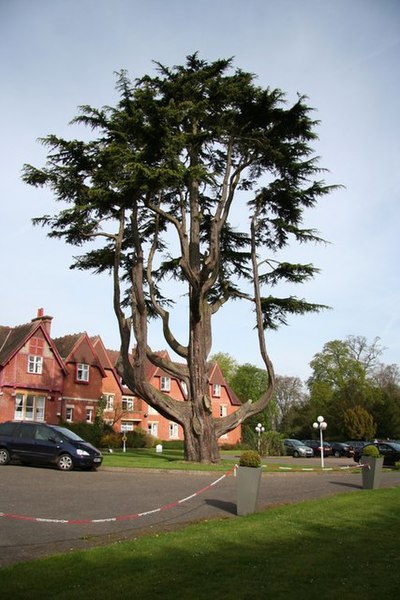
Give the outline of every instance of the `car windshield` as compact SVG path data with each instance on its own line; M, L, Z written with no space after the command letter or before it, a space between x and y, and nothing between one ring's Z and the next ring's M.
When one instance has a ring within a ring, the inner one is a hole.
M304 446L304 445L301 441L297 440L290 440L293 445L300 446Z
M400 443L393 443L392 441L391 445L395 450L400 452Z
M54 426L53 429L63 436L72 440L77 441L84 441L83 439L72 431L66 428L58 426Z

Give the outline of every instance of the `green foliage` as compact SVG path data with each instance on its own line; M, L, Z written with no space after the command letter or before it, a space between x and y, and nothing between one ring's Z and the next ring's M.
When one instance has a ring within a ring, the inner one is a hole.
M126 432L127 441L126 442L126 446L132 448L151 448L155 446L159 441L144 430L138 427L137 427L132 431Z
M242 453L240 458L239 465L239 466L257 468L261 466L261 458L257 451L251 450L247 450Z
M109 448L114 449L121 448L123 445L122 437L121 433L113 432L111 433L104 434L101 438L100 443L100 448Z
M183 450L184 448L184 442L181 440L164 440L160 443L162 443L163 448L167 449L176 450Z
M355 408L351 408L345 411L343 417L344 431L345 429L347 439L370 439L374 437L376 432L376 427L372 415L365 409L361 406L356 406Z
M226 353L219 352L214 354L210 358L210 362L216 362L219 366L227 383L231 385L233 378L235 375L239 366L236 360L230 355Z
M395 463L393 468L395 469L393 470L400 470L400 461Z
M372 445L366 445L362 450L362 456L374 457L377 458L381 456L379 450L376 446Z
M259 399L266 390L268 386L268 375L266 370L257 367L251 364L247 363L246 364L238 366L230 382L231 387L242 402L247 402L250 398L254 403Z
M102 436L106 433L112 434L113 432L112 428L104 423L102 429L96 424L89 423L85 422L79 422L73 423L67 422L63 422L59 425L61 425L79 435L81 438L97 447L101 447L101 440Z
M272 431L267 431L261 434L260 445L260 452L262 456L281 456L285 455L285 451L283 443L283 438L281 434L276 431L270 430Z
M345 384L351 380L355 380L362 384L365 379L365 368L359 361L354 358L352 353L346 342L339 340L334 340L325 344L321 353L317 353L310 363L313 373L309 379L308 384L311 390L314 383L322 381L333 389L341 389Z
M73 123L90 129L91 138L67 140L51 134L41 140L49 152L43 169L25 164L22 179L29 185L49 188L62 206L60 212L34 219L34 223L49 228L49 236L85 250L74 257L72 268L113 274L113 300L122 340L121 365L124 381L134 393L172 420L185 421L186 456L193 460L216 459L217 447L209 414L204 416L200 425L193 422L201 412L198 408L206 392L204 378L194 378L188 388L187 404L179 406L140 383L143 379L142 362L130 363L128 354L131 332L135 334L138 354L148 353L148 320L153 317L160 319L168 346L186 361L181 370L182 378L204 369L211 346L211 319L229 299L248 301L256 316L255 327L275 329L291 315L317 312L326 307L292 296L283 298L270 295L281 283L305 283L319 271L310 264L288 263L282 254L287 244L323 242L315 230L304 227L304 214L334 188L321 181L321 168L312 148L318 124L303 95L290 105L281 90L259 87L253 74L234 68L232 59L202 60L196 53L187 57L185 64L169 68L157 62L157 73L131 81L124 70L117 75L118 103L113 107L81 106ZM182 297L189 298L189 344L181 345L171 328L170 307ZM256 384L243 391L243 398L256 400ZM238 228L230 216L239 206L242 215ZM267 398L250 412L254 414L264 409ZM237 408L244 420L250 411ZM211 435L197 434L207 428ZM176 286L163 285L172 279ZM228 418L220 424L231 425Z
M267 251L269 258L293 240L300 242L322 242L314 230L302 228L303 211L315 205L319 199L333 189L319 179L321 171L310 145L317 137L315 130L317 124L304 96L299 96L293 106L287 106L283 91L255 86L255 75L233 68L232 59L220 59L208 64L195 54L187 57L186 64L170 68L159 64L156 76L147 75L131 83L125 70L118 73L116 86L120 99L116 106L99 109L84 105L73 122L90 128L94 136L90 141L66 140L51 134L40 141L50 149L46 166L41 169L28 165L24 165L23 180L30 185L51 188L56 198L70 205L57 215L35 219L35 223L50 227L50 237L64 238L68 243L78 246L102 237L105 220L123 225L123 243L119 259L121 274L129 283L132 279L131 264L136 258L135 234L142 240L155 240L154 250L161 253L160 268L152 273L153 281L149 281L150 271L143 270L146 291L150 285L159 303L166 304L158 284L169 276L185 282L193 277L182 264L180 256L167 256L164 235L176 229L183 244L180 225L183 219L195 227L202 249L202 274L210 277L211 269L215 269L208 294L210 303L223 299L244 297L238 282L251 280L251 235L248 230L238 231L228 221L229 210L238 191L247 192L249 215L257 217L252 240L257 251ZM295 298L275 298L268 294L261 302L265 326L275 328L286 321L285 315L317 311L324 307ZM280 260L259 262L267 269L260 276L260 283L270 289L282 281L302 283L318 272L311 264L291 264ZM113 269L114 239L109 236L102 247L76 258L73 267L99 272ZM148 309L154 314L155 305L146 293ZM193 220L194 215L201 215L201 221Z

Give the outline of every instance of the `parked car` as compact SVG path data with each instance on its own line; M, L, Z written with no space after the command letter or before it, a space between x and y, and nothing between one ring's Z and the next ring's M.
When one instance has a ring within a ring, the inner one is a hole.
M56 465L59 470L68 471L76 467L87 469L99 468L103 460L100 451L91 444L85 441L73 432L63 427L43 423L27 422L10 422L0 423L0 465L5 465L15 458L23 464L28 465L32 463Z
M349 440L351 441L346 441L345 444L349 445L354 451L358 448L362 448L364 445L368 443L367 441L353 440Z
M313 457L314 453L313 449L305 445L301 441L294 439L285 439L284 442L285 450L287 455L291 455L294 457Z
M332 449L332 453L336 458L343 457L352 457L354 454L354 450L348 443L340 442L329 442L330 445Z
M362 457L362 452L365 447L369 446L373 446L377 447L380 453L384 458L383 462L384 466L393 466L396 462L400 461L400 444L396 442L390 441L386 441L382 442L372 442L365 444L361 447L356 449L354 455L354 461L358 463Z
M315 456L320 456L321 454L321 450L320 441L318 440L302 440L303 444L312 448ZM327 442L323 442L324 452L324 456L331 456L332 454L332 449L329 443Z

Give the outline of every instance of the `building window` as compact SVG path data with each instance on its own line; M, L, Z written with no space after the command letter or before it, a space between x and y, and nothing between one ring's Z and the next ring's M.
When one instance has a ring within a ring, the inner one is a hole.
M159 414L157 410L151 406L149 405L148 404L148 408L147 410L148 414L153 415L157 415Z
M175 439L179 437L179 433L178 424L174 422L169 422L169 438L171 439L175 438Z
M154 422L150 423L148 423L148 433L153 436L156 437L158 436L158 423Z
M220 384L213 384L213 397L220 397L221 395L221 388Z
M86 422L91 423L93 420L93 408L87 408L86 411Z
M66 421L69 422L73 422L73 414L74 410L73 407L67 407L66 410Z
M103 396L106 402L105 409L105 411L112 411L114 408L114 401L115 397L114 394L104 394Z
M44 421L45 411L45 400L44 396L37 396L33 394L16 394L15 404L14 419L20 421L34 421L32 420L40 421Z
M224 417L227 416L227 405L223 404L221 404L219 408L219 415L220 417Z
M187 398L188 396L188 387L185 381L181 381L181 385L184 397Z
M170 387L171 381L170 377L168 377L162 376L160 382L160 390L163 391L168 392L170 391Z
M77 365L77 381L84 382L88 382L89 380L89 364L79 363Z
M132 412L134 409L134 400L131 398L126 397L122 397L122 410L126 412Z
M43 362L43 357L41 356L33 355L29 355L28 358L28 373L41 374L42 374Z

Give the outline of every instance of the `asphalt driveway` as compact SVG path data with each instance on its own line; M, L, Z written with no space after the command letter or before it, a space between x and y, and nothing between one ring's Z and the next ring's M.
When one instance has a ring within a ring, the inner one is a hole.
M218 473L100 469L96 472L61 472L56 469L10 465L0 469L0 566L59 552L87 548L136 536L144 533L176 528L186 523L213 518L241 518L236 516L236 481L232 474L213 484L222 476ZM353 469L341 472L263 473L259 501L259 509L275 505L294 502L336 494L361 491L361 474ZM382 487L400 486L400 472L384 472Z

